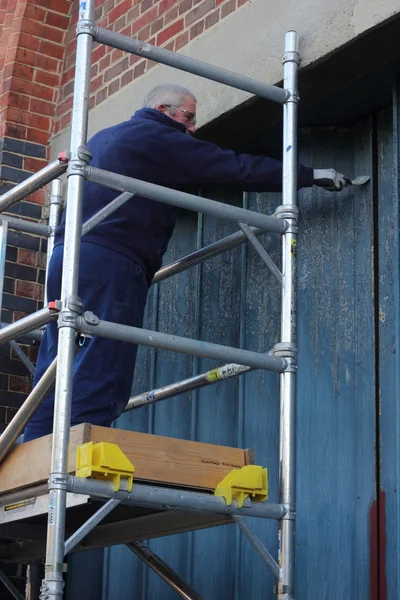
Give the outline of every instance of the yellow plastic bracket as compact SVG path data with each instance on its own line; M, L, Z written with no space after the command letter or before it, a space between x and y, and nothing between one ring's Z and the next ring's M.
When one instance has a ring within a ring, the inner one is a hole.
M98 443L88 442L77 447L76 452L76 477L91 478L109 481L113 481L114 491L121 489L121 477L126 483L122 488L131 491L133 483L133 475L135 468L131 462L117 445L109 442L102 442Z
M256 501L265 501L268 497L268 469L255 465L248 465L238 469L233 469L220 483L215 490L214 495L224 497L227 505L230 505L235 498L241 508L244 501L249 496Z

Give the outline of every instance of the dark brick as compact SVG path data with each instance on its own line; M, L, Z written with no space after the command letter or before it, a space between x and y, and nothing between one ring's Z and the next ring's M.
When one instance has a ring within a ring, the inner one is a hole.
M32 299L20 297L5 293L3 296L3 304L4 308L29 314L35 312L37 309L37 301Z
M13 375L13 374L17 375L21 375L26 376L26 368L19 359L17 360L12 359L4 357L1 361L0 365L0 369L2 373ZM4 405L3 404L0 400L0 405ZM13 404L9 406L14 406Z
M14 184L9 182L1 182L0 185L0 195L4 194L8 191L12 189L14 186Z
M14 246L7 246L6 255L6 259L7 261L16 262L18 254L18 249Z
M47 242L48 242L47 238L42 238L41 241L40 248L40 252L45 253L47 252Z
M4 310L2 307L1 314L1 322L7 324L9 324L13 322L13 313L8 310ZM0 356L5 356L9 355L8 348L8 346L6 345L0 345ZM8 353L8 354L4 353L5 349ZM1 369L1 364L0 367Z
M33 174L26 171L15 169L11 167L5 166L0 166L0 178L4 180L13 182L18 183L22 182Z
M20 201L7 211L11 214L27 217L35 219L40 219L41 217L42 209L41 205L33 203L26 202Z
M8 231L8 243L13 246L17 246L23 248L39 251L40 239L41 238L32 236L31 235L13 231Z
M15 284L15 280L10 278L4 278L4 286L3 290L4 292L13 294L14 292Z
M46 158L46 146L41 144L37 144L16 139L12 138L5 137L2 141L2 149L6 150L26 156L40 158Z
M5 272L6 277L10 277L15 279L19 279L27 281L36 282L37 276L37 270L35 267L31 267L24 265L20 265L16 263L10 263L6 261Z
M0 391L0 405L4 407L11 407L20 408L26 398L26 395L21 393L13 392Z
M6 423L6 409L4 407L0 407L0 421L2 424Z
M0 389L4 390L8 390L8 375L4 374L0 374ZM1 418L0 416L0 420L5 420Z
M44 285L45 281L45 271L41 269L40 268L37 280L37 282Z
M4 422L7 424L9 424L16 414L18 412L16 408L7 407L9 408L5 409L4 408L5 413L5 417ZM1 417L1 413L0 411L0 415Z
M4 151L3 151L1 152L0 153L0 164L6 165L19 169L21 169L23 164L23 160L22 156L21 156Z

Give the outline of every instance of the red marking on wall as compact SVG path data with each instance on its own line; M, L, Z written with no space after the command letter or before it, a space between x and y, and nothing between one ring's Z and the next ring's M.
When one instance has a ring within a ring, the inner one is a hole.
M370 600L387 600L386 562L386 501L385 492L380 490L378 498L371 506L369 515L370 525Z

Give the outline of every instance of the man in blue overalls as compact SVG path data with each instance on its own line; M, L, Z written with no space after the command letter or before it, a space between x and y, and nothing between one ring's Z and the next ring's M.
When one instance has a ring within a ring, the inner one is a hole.
M194 138L196 119L196 97L188 90L177 85L166 84L155 87L146 97L142 108L128 121L100 131L87 143L93 156L91 166L172 188L199 187L210 184L251 191L281 191L282 165L280 161L233 152ZM176 221L177 211L175 207L138 196L134 197L82 238L78 292L85 309L93 311L99 319L141 328L148 290L155 272L159 269ZM137 346L94 336L75 358L71 418L72 425L84 422L107 426L122 413L130 396L137 350ZM334 170L315 170L298 164L298 188L309 187L316 184L332 191L341 191L350 181ZM47 297L52 300L60 298L65 222L65 212L55 236L55 245L49 268ZM46 398L25 429L24 442L53 432L54 390ZM84 185L83 223L120 193L87 181ZM40 347L34 381L35 385L57 354L57 323L49 323Z

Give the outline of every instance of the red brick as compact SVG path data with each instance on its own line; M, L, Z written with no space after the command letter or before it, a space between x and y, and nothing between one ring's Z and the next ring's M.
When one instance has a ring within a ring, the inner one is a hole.
M28 356L30 360L34 363L36 363L38 354L38 348L33 346L32 346L28 348Z
M159 7L159 13L160 15L179 3L178 0L161 0Z
M228 0L221 8L221 19L225 17L234 11L236 7L236 0Z
M182 18L168 27L158 34L157 39L157 45L162 45L172 37L173 37L182 31L184 27L184 22Z
M35 81L42 84L52 87L58 87L60 82L60 78L59 75L52 73L48 73L44 71L38 70L36 70L35 75Z
M202 18L215 7L215 0L204 0L194 8L186 15L185 22L185 27L189 26L196 21Z
M42 6L58 13L61 13L66 15L70 13L71 4L70 0L41 0Z
M191 9L193 5L193 0L184 0L180 3L179 8L179 15L181 15Z
M26 170L32 172L36 172L40 170L46 166L48 164L46 160L42 160L29 157L25 157L24 160L23 166L24 170Z
M91 78L93 78L97 76L98 72L98 64L96 64L91 67Z
M23 8L23 3L18 2L17 9L15 13L15 18L17 15L19 6L22 4L21 9L25 8L23 15L26 19L32 19L42 24L45 20L46 14L46 10L36 4L27 4Z
M89 97L89 110L91 110L95 105L95 96L93 95Z
M127 70L128 66L128 57L126 57L118 63L113 66L105 72L104 77L104 81L107 82L116 77L126 70Z
M96 106L98 105L106 99L107 95L107 88L103 88L103 89L99 91L96 95Z
M106 46L102 45L99 45L101 46L96 47L92 53L92 64L96 63L98 61L105 55L106 51Z
M153 6L154 2L154 0L141 0L140 5L140 7L141 13L147 12L146 11Z
M245 3L249 1L250 0L238 0L238 8L245 4Z
M151 24L151 35L153 35L159 31L163 26L163 18L160 18L156 20ZM166 23L167 25L167 20Z
M35 83L29 82L19 79L12 79L11 83L10 90L15 92L24 94L43 99L43 100L52 101L53 95L53 90L51 89Z
M13 92L9 92L7 96L7 104L10 106L16 106L24 110L28 110L29 108L29 97L25 96L21 94L17 94Z
M109 96L117 92L120 88L120 80L118 79L116 80L114 80L108 87L108 96Z
M100 76L93 80L90 85L90 93L92 93L94 92L102 85L103 81L103 75L100 75Z
M166 25L177 18L178 14L178 7L174 7L166 13L164 20L165 25Z
M31 266L36 266L37 260L37 253L31 250L24 249L22 248L18 248L17 261L20 264Z
M62 117L60 121L60 129L63 130L70 125L71 121L71 117L72 113L70 112L69 112L62 116Z
M53 134L56 135L60 132L60 120L59 122L58 120L53 122Z
M126 14L117 19L112 25L112 28L114 32L118 32L126 26Z
M67 30L67 29L69 25L70 19L68 16L64 16L59 14L51 13L53 12L48 12L44 22L48 25L53 26L51 27L56 27L63 30Z
M53 58L62 59L64 55L64 47L42 39L39 43L39 52L45 55L48 55Z
M65 84L74 79L75 73L75 67L73 67L69 69L64 71L61 80L61 86L65 85Z
M111 62L114 63L118 61L119 59L123 57L125 53L121 50L117 49L114 49L111 53Z
M121 31L120 33L128 37L132 37L132 24L130 23L129 25L122 30Z
M134 68L134 79L138 78L139 76L143 75L146 69L146 61L144 61L140 63Z
M197 22L194 26L191 27L190 32L190 37L191 41L193 39L202 33L204 30L205 23L203 19L202 21Z
M73 98L72 96L57 105L56 113L57 115L61 115L72 109L73 103Z
M16 285L16 295L35 299L39 300L40 298L41 300L43 287L41 284L30 282L25 281L17 280Z
M38 99L32 98L30 102L30 112L37 113L41 115L53 116L55 109L55 104Z
M21 392L27 394L30 392L32 384L29 376L24 377L22 376L10 375L9 380L9 391Z
M150 25L148 25L137 34L137 39L141 41L146 41L149 39L150 35Z
M186 31L175 40L175 44L174 49L175 52L179 51L182 47L188 43L189 37L188 31Z
M27 137L27 128L21 125L13 124L15 123L5 123L4 133L3 133L1 137L5 136L20 139L26 139Z
M45 191L43 190L37 190L28 196L27 199L30 202L37 204L43 205L45 201L46 197Z
M42 55L27 49L21 48L17 48L15 60L24 64L30 65L48 71L46 72L58 73L60 69L60 62L53 58Z
M111 55L109 52L101 61L100 59L99 68L99 72L101 72L103 71L110 66L111 62Z
M49 136L50 138L49 132L45 132L30 128L28 128L27 131L26 135L26 139L29 141L47 146L49 143Z
M127 13L127 23L131 23L131 24L139 17L140 9L139 5L137 5Z
M213 13L208 14L205 20L205 28L207 29L217 23L219 19L219 8L212 12Z
M110 12L109 17L109 23L112 23L120 17L129 11L130 8L132 8L132 0L124 0L124 1L120 3L117 7Z
M149 10L136 20L132 24L132 34L134 34L153 22L157 17L158 9L157 5Z
M76 51L77 47L77 41L75 37L74 39L69 42L66 47L66 54L67 56L71 54Z
M70 55L67 55L67 57L65 63L65 68L68 69L72 67L75 68L76 60L76 52L75 52Z
M141 61L141 57L137 55L131 55L129 58L129 62L130 66L132 66L138 62L140 59Z
M32 51L38 51L40 43L39 39L25 33L20 33L16 34L11 34L9 43L10 47L17 46L20 48L26 48Z
M121 87L125 86L133 80L133 70L131 69L123 74L121 78Z

